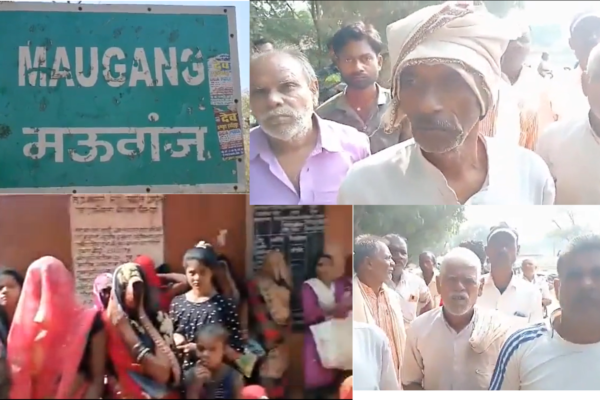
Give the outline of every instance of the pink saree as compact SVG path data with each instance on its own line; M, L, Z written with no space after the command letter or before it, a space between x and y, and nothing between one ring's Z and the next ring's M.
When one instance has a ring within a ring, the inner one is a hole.
M35 261L28 268L20 300L16 309L8 339L8 362L11 367L13 384L10 393L10 399L47 399L51 398L64 399L73 399L82 398L87 385L78 385L78 367L82 359L90 330L97 310L85 308L78 300L73 276L66 268L63 263L54 257L46 256Z

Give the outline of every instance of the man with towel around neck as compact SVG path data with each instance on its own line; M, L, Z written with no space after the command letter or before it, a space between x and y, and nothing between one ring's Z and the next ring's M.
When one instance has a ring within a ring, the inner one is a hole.
M407 390L487 390L498 355L509 333L510 325L503 315L494 310L485 310L475 306L481 285L481 261L471 250L459 247L450 251L443 259L439 278L443 307L431 311L417 317L408 328L406 348L401 372L403 388Z
M406 337L403 318L400 295L385 284L392 278L393 264L392 256L384 238L368 235L362 235L355 238L354 251L354 261L355 275L353 283L353 321L377 325L385 334L390 344L394 368L399 382Z
M447 2L440 5L426 7L389 26L387 30L390 58L395 61L392 80L392 97L387 120L388 129L393 132L405 117L410 121L413 139L390 147L353 165L341 186L338 196L338 204L368 205L423 205L468 204L527 205L554 204L554 183L547 166L537 154L516 145L510 145L496 137L490 138L480 134L480 124L496 104L501 78L501 59L510 39L504 22L472 2Z

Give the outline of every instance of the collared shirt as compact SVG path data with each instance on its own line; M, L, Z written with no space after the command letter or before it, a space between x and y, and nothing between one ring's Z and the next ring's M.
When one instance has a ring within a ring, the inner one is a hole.
M318 124L320 133L319 140L315 148L306 161L300 175L300 193L297 193L293 185L281 167L268 142L266 134L260 126L250 131L250 205L328 205L335 204L340 184L346 175L350 167L356 162L370 156L369 145L366 137L351 127L328 121L315 117Z
M560 120L550 125L540 137L536 146L536 151L546 162L556 183L556 204L563 205L577 205L600 204L600 138L593 130L590 124L588 115L589 107L580 110L579 116Z
M424 157L420 147L412 139L382 151L354 165L341 185L338 200L338 204L365 205L446 205L459 204L455 192L450 188L444 175ZM488 159L488 176L482 188L465 203L469 205L542 205L554 203L554 182L547 167L541 158L531 151L515 145L510 146L493 138L484 138Z
M376 325L381 328L386 335L389 341L391 349L394 368L399 374L400 366L400 361L398 354L397 341L399 340L395 336L393 324L393 320L391 315L394 311L389 307L385 299L386 294L382 286L377 294L371 288L364 284L359 279L358 284L367 305L370 310Z
M353 324L353 390L400 390L392 358L392 353L390 343L382 329L375 325L354 321Z
M407 342L401 375L403 385L420 384L424 390L488 390L491 378L503 340L496 341L482 353L476 352L471 345L470 341L477 319L475 314L467 327L458 332L449 326L444 317L442 308L438 308L420 316L413 322L407 332ZM496 312L489 310L479 310L476 306L474 314Z
M524 275L523 278L526 282L530 282L531 283L535 286L539 288L540 292L542 295L542 299L552 299L549 288L548 282L543 278L537 277L539 276L534 276L533 280L529 281Z
M422 278L413 273L408 271L404 271L397 285L390 281L389 286L397 292L400 296L403 315L405 324L407 326L417 317L418 311L430 301L431 297L427 286Z
M377 85L378 93L377 102L369 112L370 117L367 121L363 121L359 114L348 104L345 91L334 96L321 105L316 111L320 117L353 127L367 135L369 137L371 153L374 154L399 142L399 133L387 135L381 122L382 116L391 100L391 95L389 90Z
M512 318L513 325L517 326L524 323L535 323L543 320L543 316L542 297L538 287L514 274L506 290L502 294L495 285L491 273L484 276L484 283L481 295L476 302L478 306L484 308L497 310Z
M433 275L432 279L427 286L433 302L433 308L440 306L441 296L438 290L437 285L437 281L439 278L439 271L434 268ZM415 274L424 280L422 271L419 268Z
M545 321L517 331L508 338L501 351L494 371L489 390L561 390L596 391L600 390L600 361L600 343L582 345L569 342L561 337L553 327L555 318L550 318Z

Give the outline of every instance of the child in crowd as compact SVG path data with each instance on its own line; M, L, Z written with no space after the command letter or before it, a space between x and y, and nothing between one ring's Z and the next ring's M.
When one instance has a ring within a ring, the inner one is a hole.
M224 327L218 324L209 324L201 326L198 330L196 337L197 352L199 360L189 376L188 382L186 382L186 399L242 399L243 378L241 374L224 362L227 344L228 332Z

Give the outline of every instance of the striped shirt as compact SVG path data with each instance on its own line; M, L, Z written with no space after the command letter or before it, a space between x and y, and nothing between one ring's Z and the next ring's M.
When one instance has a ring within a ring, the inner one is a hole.
M600 390L600 343L582 345L569 342L562 338L554 329L550 320L542 322L517 331L508 338L500 352L490 384L490 390Z

